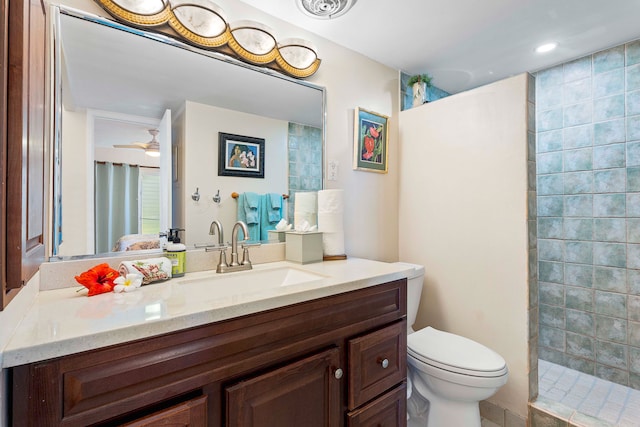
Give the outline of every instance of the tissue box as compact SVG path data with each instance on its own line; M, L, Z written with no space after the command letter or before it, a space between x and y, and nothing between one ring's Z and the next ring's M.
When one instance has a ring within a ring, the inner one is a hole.
M284 231L268 230L268 241L271 242L284 242L286 241L285 234L286 232Z
M286 232L286 237L285 256L286 260L303 264L318 262L323 261L323 249L322 232L298 232L292 231L290 232Z

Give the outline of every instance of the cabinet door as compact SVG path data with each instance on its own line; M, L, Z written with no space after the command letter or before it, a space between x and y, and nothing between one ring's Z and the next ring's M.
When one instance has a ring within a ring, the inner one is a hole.
M205 427L207 424L207 396L202 396L179 404L150 415L142 419L129 423L123 425L122 427L145 427L160 426L183 427Z
M290 426L325 427L339 426L342 416L342 408L340 404L340 396L341 380L336 378L335 372L339 367L339 352L336 347L236 384L226 389L227 407L227 427L272 427L277 426L286 427Z
M391 391L348 414L347 421L347 427L402 427L406 425L406 419L407 415L406 410L406 385L403 383L395 389Z

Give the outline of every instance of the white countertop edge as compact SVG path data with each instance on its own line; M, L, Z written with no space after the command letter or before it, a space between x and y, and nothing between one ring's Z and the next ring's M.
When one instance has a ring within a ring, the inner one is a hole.
M408 277L412 272L406 266L354 258L343 261L333 261L303 265L284 262L269 263L273 265L287 265L327 275L334 274L326 283L319 287L301 290L297 292L224 307L211 308L150 322L143 322L92 333L43 342L33 342L23 338L27 335L28 321L19 325L10 341L3 351L2 367L7 368L106 347L204 325L325 297L365 288ZM153 286L182 286L179 281L193 277L199 277L210 272L200 272L173 279L163 284L150 285L135 292L146 292ZM344 276L353 276L351 269L372 267L376 272L372 274L363 273L355 274L356 279L340 278L341 272L349 272ZM70 295L71 290L69 288L46 292L58 292ZM30 310L38 310L38 302Z

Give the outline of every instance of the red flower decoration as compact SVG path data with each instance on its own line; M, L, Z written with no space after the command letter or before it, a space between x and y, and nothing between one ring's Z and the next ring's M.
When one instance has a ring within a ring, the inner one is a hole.
M375 147L375 140L369 136L365 136L364 139L364 146L366 151L362 156L365 160L369 160L373 155L373 151Z
M107 263L103 263L92 268L78 276L74 276L76 281L86 287L89 291L87 296L91 296L112 291L114 286L113 282L119 275L118 271L111 268Z
M375 127L371 127L370 129L370 133L373 138L378 138L379 134L379 132Z

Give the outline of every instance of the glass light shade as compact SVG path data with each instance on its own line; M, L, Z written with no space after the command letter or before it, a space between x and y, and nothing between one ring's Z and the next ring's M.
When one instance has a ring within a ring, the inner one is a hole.
M267 26L257 22L251 21L239 21L230 25L232 34L233 36L240 46L249 52L258 55L263 55L268 53L276 47L276 41L272 34L272 30Z
M171 0L171 3L175 17L183 26L195 34L200 36L209 38L218 36L226 31L226 19L221 8L211 1L205 0Z
M317 51L314 45L306 40L293 38L291 39L286 39L279 43L279 49L280 53L286 62L292 66L300 69L304 69L312 65L317 58Z
M160 12L165 9L167 4L165 0L112 0L113 3L122 8L133 13L144 15L152 15Z
M160 157L160 153L159 150L155 149L146 149L145 152L145 154L151 157Z

